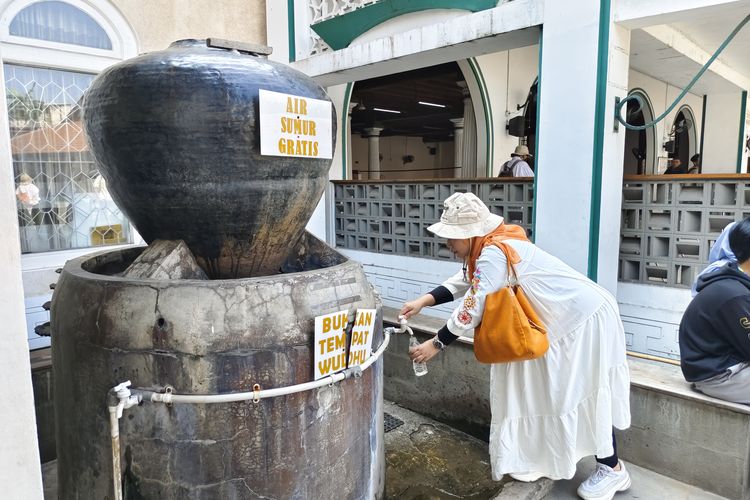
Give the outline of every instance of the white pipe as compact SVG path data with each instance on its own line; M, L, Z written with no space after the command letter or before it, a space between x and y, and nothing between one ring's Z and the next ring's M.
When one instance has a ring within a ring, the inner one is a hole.
M121 468L120 453L119 430L118 406L108 406L110 421L110 426L112 450L113 479L114 493L114 500L122 500Z
M319 380L290 386L249 392L209 395L182 395L170 393L161 393L142 391L144 396L150 395L149 401L167 403L184 403L201 404L238 402L252 400L257 400L302 392L334 384L352 375L356 377L380 358L389 344L391 332L403 331L403 326L401 330L390 328L384 328L384 339L377 351L363 363Z
M314 389L328 385L332 385L351 376L357 377L361 376L361 372L367 369L382 356L389 344L391 334L406 332L413 334L410 327L406 326L406 319L400 317L400 329L388 327L384 329L384 339L378 349L363 363L319 380L285 387L248 392L212 395L177 395L170 392L164 393L158 393L147 391L129 391L130 381L120 384L112 389L112 393L117 395L119 403L115 406L109 406L113 471L114 500L122 500L121 467L119 433L119 419L122 415L123 410L140 403L141 399L149 399L153 402L174 403L219 403L236 402L252 400L256 402L262 399L297 393Z

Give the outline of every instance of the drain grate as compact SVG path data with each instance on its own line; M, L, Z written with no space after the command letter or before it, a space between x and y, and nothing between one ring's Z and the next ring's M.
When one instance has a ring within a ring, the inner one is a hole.
M384 412L384 422L385 434L395 429L404 424L403 421L389 414Z

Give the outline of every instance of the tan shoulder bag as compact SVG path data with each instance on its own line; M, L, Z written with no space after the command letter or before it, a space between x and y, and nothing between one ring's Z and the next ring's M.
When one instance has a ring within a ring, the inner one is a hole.
M549 346L546 330L522 289L518 284L516 269L504 248L500 247L506 255L508 267L508 281L507 285L486 297L482 322L475 328L474 341L474 351L476 359L483 363L499 363L535 359L544 356ZM511 272L516 284L511 285Z

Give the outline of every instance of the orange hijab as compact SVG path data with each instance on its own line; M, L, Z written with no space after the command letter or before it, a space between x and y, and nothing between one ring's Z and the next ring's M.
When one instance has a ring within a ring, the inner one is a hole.
M520 261L520 257L516 251L504 241L509 239L529 241L524 228L520 226L511 224L501 223L495 230L485 236L475 237L471 239L471 249L468 264L468 277L470 282L473 279L476 266L476 261L484 248L490 245L495 245L505 252L509 256L511 264L516 264Z

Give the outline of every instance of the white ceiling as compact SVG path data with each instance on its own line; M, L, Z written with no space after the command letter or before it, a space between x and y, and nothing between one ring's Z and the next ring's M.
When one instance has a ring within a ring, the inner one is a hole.
M688 84L702 66L640 29L634 29L631 34L631 66L637 70L681 88ZM729 4L682 13L679 18L666 24L679 32L709 54L713 54L729 34L746 15L750 14L750 0L740 0ZM737 35L717 59L750 81L750 21ZM709 70L696 84L690 92L700 95L715 92L737 92L740 88Z

